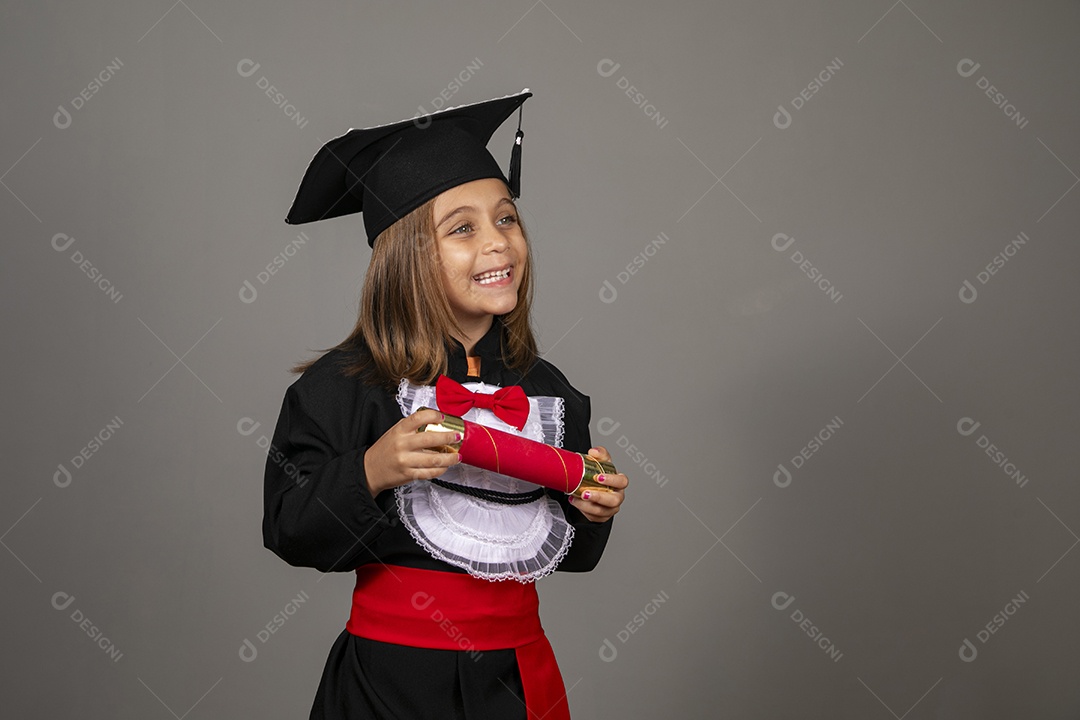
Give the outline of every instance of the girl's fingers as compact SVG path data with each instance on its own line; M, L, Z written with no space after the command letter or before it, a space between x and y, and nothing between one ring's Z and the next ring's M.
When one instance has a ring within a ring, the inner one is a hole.
M426 468L416 468L409 470L407 477L409 481L422 480L430 480L443 476L447 470L447 467L430 467Z
M581 498L573 497L571 504L583 513L592 521L604 521L612 516L617 512L617 508L606 507L594 501L596 496L592 496L592 500L585 500Z
M621 504L622 498L617 493L598 491L589 491L589 497L586 501L601 507L611 508L616 507Z
M427 432L413 433L406 441L407 449L414 451L429 448L436 448L454 443L461 439L456 432L433 432Z
M589 455L603 462L611 462L611 457L607 450L602 446L596 446L589 449Z
M422 426L430 424L439 424L444 416L440 411L432 409L427 409L418 411L403 419L400 423L405 442L404 447L408 450L415 450L423 448L433 448L451 444L461 439L456 432L437 432L433 431L425 432L418 432Z
M440 411L429 408L423 410L419 410L403 419L400 423L407 432L414 432L422 426L426 424L439 424L445 416Z
M628 487L628 478L625 474L619 473L614 474L604 474L603 477L602 484L605 486L618 489L622 489Z
M457 463L461 459L459 453L439 453L427 451L413 451L403 453L402 458L403 466L408 469L445 468Z
M600 490L590 490L585 493L589 497L574 498L573 502L574 506L580 509L587 509L591 512L601 511L603 509L617 508L623 502L623 496L621 492L611 492Z

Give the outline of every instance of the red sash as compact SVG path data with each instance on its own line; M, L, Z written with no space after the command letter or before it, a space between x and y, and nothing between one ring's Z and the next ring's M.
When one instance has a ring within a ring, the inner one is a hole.
M425 570L401 566L373 563L358 567L351 614L345 629L354 635L379 641L424 648L465 651L514 649L523 686L528 717L549 720L570 720L564 684L554 653L541 625L538 609L539 602L535 584L508 580L493 582L462 573Z

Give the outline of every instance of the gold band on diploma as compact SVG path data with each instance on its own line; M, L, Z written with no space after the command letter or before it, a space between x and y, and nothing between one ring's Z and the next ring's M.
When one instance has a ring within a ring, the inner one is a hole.
M614 492L616 489L596 481L597 476L603 474L614 474L618 472L612 463L598 460L586 454L580 454L584 460L584 473L581 482L570 495L581 498L584 491Z
M417 432L451 432L460 433L461 437L464 438L465 430L465 422L461 417L444 414L444 420L439 423L430 423L423 425L418 428ZM461 441L448 444L447 445L435 446L429 449L437 452L448 453L456 453L460 451ZM425 410L430 408L422 407L417 410Z

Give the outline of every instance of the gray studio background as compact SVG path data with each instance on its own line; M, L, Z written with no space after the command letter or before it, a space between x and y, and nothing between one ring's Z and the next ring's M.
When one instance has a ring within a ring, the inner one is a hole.
M294 228L282 222L304 170L320 144L346 130L531 88L524 112L523 210L538 260L537 327L546 356L593 400L592 441L607 446L632 481L603 561L592 574L558 574L541 581L542 616L565 677L574 718L1080 718L1077 630L1080 509L1073 441L1077 424L1076 222L1080 219L1080 109L1076 89L1080 8L1075 2L727 2L221 3L6 3L1 24L3 274L6 478L0 503L4 717L157 718L306 717L329 647L347 619L352 576L289 567L261 546L263 454L295 362L342 339L352 327L369 254L358 215ZM514 132L508 123L490 146L505 166Z

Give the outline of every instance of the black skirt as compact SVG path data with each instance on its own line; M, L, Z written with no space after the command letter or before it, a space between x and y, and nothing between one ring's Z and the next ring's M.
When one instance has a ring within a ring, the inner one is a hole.
M483 652L418 648L372 640L343 631L332 646L309 717L314 720L527 720L523 689L514 649L488 650Z

